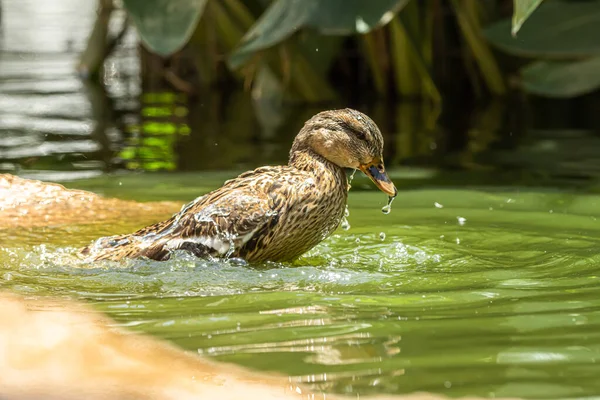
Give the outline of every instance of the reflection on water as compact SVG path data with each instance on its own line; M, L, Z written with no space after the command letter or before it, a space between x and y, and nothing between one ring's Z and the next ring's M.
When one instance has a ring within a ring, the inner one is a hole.
M380 125L386 141L386 158L388 166L413 165L433 167L454 167L474 169L527 170L541 177L581 178L598 177L600 140L589 129L594 127L592 118L577 118L577 130L549 130L547 112L541 109L527 116L522 97L516 95L504 101L495 101L475 107L456 101L446 101L442 108L417 102L401 103L329 104L307 107L277 104L268 99L251 99L249 93L206 93L188 97L174 92L168 86L158 87L150 69L148 82L142 82L136 32L131 28L106 64L102 87L80 81L75 72L76 59L84 47L95 16L95 1L86 2L83 6L73 0L3 0L3 27L0 38L0 171L54 180L69 180L94 176L121 169L137 170L186 171L236 169L249 169L260 165L286 162L291 141L304 122L318 111L328 108L352 106L366 112ZM562 128L572 115L553 112L552 121ZM109 29L115 34L120 29L124 14L117 11ZM527 129L527 119L545 130Z
M105 80L111 83L106 90L80 81L75 70L76 60L86 41L95 16L95 1L84 2L56 0L4 0L0 46L0 171L19 172L22 168L35 177L40 170L47 179L90 177L113 168L115 151L121 146L123 126L128 118L136 118L139 86L136 39L133 34L127 36L107 64ZM123 15L117 13L116 28Z

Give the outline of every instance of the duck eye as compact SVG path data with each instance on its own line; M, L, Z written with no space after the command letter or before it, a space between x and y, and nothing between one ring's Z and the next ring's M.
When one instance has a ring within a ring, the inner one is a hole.
M348 132L353 134L360 140L366 141L367 140L365 131L364 130L358 129L348 124L343 124L342 126L344 130Z
M366 136L364 132L365 131L361 131L355 130L354 133L360 140L362 140L366 141Z

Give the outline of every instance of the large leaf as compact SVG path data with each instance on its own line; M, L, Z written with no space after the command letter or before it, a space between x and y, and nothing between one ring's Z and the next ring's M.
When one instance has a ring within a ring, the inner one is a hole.
M512 35L515 36L525 21L541 3L544 0L514 0L514 8L512 20Z
M240 46L230 57L229 62L232 67L236 68L244 64L253 53L273 46L283 41L297 31L304 28L312 29L327 35L347 35L357 33L366 33L389 22L393 17L409 0L276 0L272 4L244 37Z
M170 55L179 50L187 43L195 29L205 7L207 0L123 0L124 5L137 29L143 44L151 51L165 57Z
M521 28L516 39L511 34L511 19L506 19L490 26L485 31L485 36L496 46L510 53L522 56L531 57L562 58L578 58L593 55L600 55L600 0L573 1L557 0L545 0Z
M532 93L548 97L568 98L582 95L591 92L600 88L600 57L595 57L581 61L541 61L535 62L522 69L522 77L525 90Z

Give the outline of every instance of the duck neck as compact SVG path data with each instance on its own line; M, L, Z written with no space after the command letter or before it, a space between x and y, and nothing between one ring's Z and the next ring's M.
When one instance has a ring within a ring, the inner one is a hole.
M293 151L290 155L289 161L289 165L297 169L305 171L313 171L318 172L324 168L334 170L337 166L332 163L326 159L322 156L310 149L304 147L304 149Z
M289 165L299 170L307 171L319 176L325 173L330 172L340 184L346 185L347 181L344 169L328 160L311 149L307 148L302 148L304 149L294 151L290 153Z

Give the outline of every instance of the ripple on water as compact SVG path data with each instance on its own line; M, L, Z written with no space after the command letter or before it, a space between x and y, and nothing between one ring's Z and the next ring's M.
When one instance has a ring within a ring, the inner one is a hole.
M256 291L303 291L352 293L373 291L389 293L418 290L474 288L494 282L494 288L511 289L529 289L557 286L556 276L563 276L562 287L581 285L581 270L595 269L597 255L581 256L581 248L590 242L586 239L571 238L570 245L559 253L546 250L555 247L556 240L549 238L539 238L526 233L514 234L510 241L504 238L503 245L512 249L500 256L495 248L498 232L493 229L483 234L475 229L461 228L462 246L444 238L433 239L432 228L420 227L420 235L428 238L406 240L396 235L383 233L385 240L381 240L381 234L339 234L333 236L293 263L278 263L270 262L249 266L242 260L200 260L182 251L168 261L130 260L119 262L106 261L88 264L78 257L74 248L37 246L32 250L4 248L0 250L0 265L4 274L9 274L13 286L18 280L15 276L30 277L29 284L53 292L61 285L68 287L77 286L79 291L87 293L102 287L103 291L134 295L208 295L237 294ZM572 277L565 265L572 265L577 273ZM521 244L535 242L535 250ZM590 276L588 282L595 284L595 278Z
M363 394L389 392L404 393L422 390L439 391L456 396L475 393L515 396L526 386L548 398L590 395L597 386L596 363L600 356L600 307L597 294L600 287L600 256L595 253L596 241L590 231L547 231L543 220L539 228L501 223L498 217L483 230L481 220L468 213L458 213L444 199L444 208L428 207L435 212L449 214L367 229L356 211L354 227L349 233L342 230L293 263L266 263L247 266L242 260L214 261L198 260L182 252L167 262L137 260L85 264L74 255L75 248L39 246L32 250L0 248L0 286L28 293L53 293L92 299L122 325L168 339L185 348L224 361L230 361L260 369L274 369L321 390ZM381 218L398 220L408 217L400 211ZM465 215L469 223L457 223L456 215ZM564 383L577 381L577 391Z

